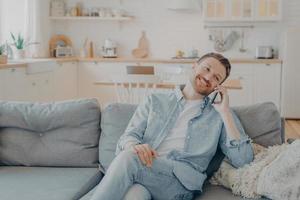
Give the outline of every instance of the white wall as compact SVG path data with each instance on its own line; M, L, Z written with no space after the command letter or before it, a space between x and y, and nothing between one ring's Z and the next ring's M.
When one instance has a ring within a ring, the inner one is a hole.
M145 30L150 43L151 56L157 58L169 58L175 55L176 49L181 49L187 51L194 47L198 49L200 54L213 50L213 43L208 40L208 30L204 28L204 24L201 13L185 13L173 11L166 9L167 0L112 0L108 1L104 0L68 0L68 7L73 6L78 2L83 2L86 7L106 7L123 8L127 10L131 15L135 16L135 20L128 22L123 22L120 27L117 22L109 21L51 21L48 26L49 5L49 0L43 0L42 8L42 16L44 23L44 27L51 35L56 34L66 34L72 39L77 54L86 37L94 41L100 49L103 44L104 39L109 38L117 41L119 45L119 56L131 56L131 50L137 47L138 40L142 30ZM300 6L297 0L291 0L288 4L283 3L284 8L283 21L278 23L256 23L254 29L247 29L245 35L245 47L249 50L245 53L240 53L239 50L240 41L237 41L232 49L223 54L233 57L254 57L255 47L259 45L272 45L277 49L281 47L281 36L287 24L292 24L287 22L295 17L290 14L290 10ZM18 32L23 31L25 22L16 18L24 13L24 5L20 6L25 0L0 0L1 25L3 28L0 34L0 40L10 39L9 31ZM49 36L45 36L43 42L47 51ZM9 16L3 19L2 15ZM235 30L240 31L240 28Z
M120 5L120 0L113 0L109 1L99 0L84 0L84 5L88 7L120 7L126 9L131 15L135 16L135 20L131 22L123 22L120 29L118 22L104 21L60 21L52 22L53 29L52 34L58 33L70 36L75 46L77 54L79 48L83 45L84 39L87 37L94 41L98 46L102 46L104 39L109 38L116 40L119 44L119 54L122 56L131 56L131 49L135 49L142 30L145 30L150 43L151 56L158 58L168 58L174 56L176 49L180 49L187 51L193 47L198 49L200 54L202 54L208 51L213 51L213 43L208 40L208 30L204 28L204 24L201 13L185 13L177 12L166 9L167 0L122 0L122 5ZM255 52L255 47L259 45L272 45L277 49L279 48L281 35L284 28L285 17L282 23L261 23L255 24L255 29L247 29L245 35L245 47L249 50L245 53L239 53L240 40L237 42L232 49L223 54L235 57L253 57ZM67 5L73 6L79 1L77 0L69 0ZM234 30L240 31L239 28Z

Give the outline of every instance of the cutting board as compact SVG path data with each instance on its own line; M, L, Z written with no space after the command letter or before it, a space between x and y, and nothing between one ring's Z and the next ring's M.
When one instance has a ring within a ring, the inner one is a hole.
M148 40L146 36L146 32L144 31L143 31L141 36L138 42L138 46L137 48L132 50L132 55L136 58L146 58L148 56L149 52L149 44Z

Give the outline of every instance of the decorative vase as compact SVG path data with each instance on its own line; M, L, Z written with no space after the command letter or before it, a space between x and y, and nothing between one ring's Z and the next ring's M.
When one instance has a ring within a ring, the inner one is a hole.
M25 57L25 50L23 49L16 49L14 52L14 59L18 59L16 60L20 59L24 59Z
M7 55L0 55L0 64L7 64Z

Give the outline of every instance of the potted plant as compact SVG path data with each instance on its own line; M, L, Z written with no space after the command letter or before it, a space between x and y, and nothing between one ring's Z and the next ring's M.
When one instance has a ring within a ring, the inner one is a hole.
M6 48L7 48L6 44L1 44L0 47L0 64L7 64L7 58L8 58L6 54Z
M23 36L19 33L17 37L12 33L10 33L11 35L11 37L13 41L12 45L16 48L16 49L14 53L14 58L17 59L24 59L25 57L25 48L31 45L38 44L37 42L30 42L25 40Z

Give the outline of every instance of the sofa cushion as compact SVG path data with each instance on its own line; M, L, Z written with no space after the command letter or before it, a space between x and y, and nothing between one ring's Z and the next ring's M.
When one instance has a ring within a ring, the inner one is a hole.
M102 167L106 170L111 162L115 156L116 144L120 137L124 132L137 106L129 104L111 104L106 107L102 112L101 127L102 130L99 143L99 160Z
M275 105L272 103L262 103L248 106L234 107L233 109L240 120L247 134L259 144L266 145L278 144L282 143L281 138L281 124L280 116ZM99 161L106 170L115 156L116 144L119 138L124 132L137 106L136 105L122 104L110 104L103 112L101 125L102 131L100 140L99 155ZM216 155L211 162L208 168L207 174L209 178L219 167L224 157L220 149L219 148Z
M265 146L265 147L277 144L282 144L284 141L284 136L282 132L281 122L281 118L277 108L274 103L266 102L267 103L262 103L246 106L234 107L233 109L237 115L241 122L244 128L246 133L258 144Z
M98 145L100 134L100 110L99 105L96 99L77 100L49 103L6 102L0 101L0 165L26 166L52 166L93 167L97 166L98 160Z
M42 167L12 167L2 166L0 169L0 199L3 200L55 200L68 200L77 199L78 193L98 171L98 168L64 168Z

